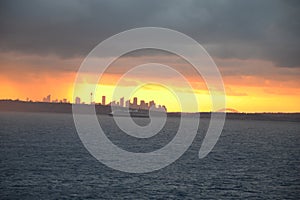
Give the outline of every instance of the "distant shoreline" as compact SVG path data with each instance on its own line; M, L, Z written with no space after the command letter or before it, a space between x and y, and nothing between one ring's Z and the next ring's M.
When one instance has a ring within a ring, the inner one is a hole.
M31 102L15 100L0 100L0 111L11 112L25 112L48 113L72 113L72 104L68 103L58 103L36 102ZM252 120L258 120L279 121L283 121L300 122L300 113L226 113L226 119ZM96 114L108 115L111 111L111 106L107 105L103 105L97 104L93 105L87 104L80 104L80 106L85 107L91 108L95 107ZM178 112L167 112L168 117L180 117L182 113ZM200 112L200 118L211 118L211 112ZM196 113L184 113L191 116Z

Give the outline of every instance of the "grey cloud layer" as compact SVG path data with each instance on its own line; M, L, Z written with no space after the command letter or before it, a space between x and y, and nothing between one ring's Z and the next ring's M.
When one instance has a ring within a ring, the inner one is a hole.
M55 54L63 57L84 56L97 44L108 37L131 28L147 26L159 26L174 29L189 35L205 46L212 55L221 58L257 59L270 60L279 66L288 67L300 67L300 61L298 57L300 53L300 5L299 1L279 1L275 0L265 1L188 1L81 1L73 0L55 1L0 1L0 52L17 51L22 53L43 55L50 54Z

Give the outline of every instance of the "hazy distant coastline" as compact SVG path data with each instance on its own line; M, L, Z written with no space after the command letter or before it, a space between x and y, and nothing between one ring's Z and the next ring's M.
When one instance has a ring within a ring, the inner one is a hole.
M72 104L68 103L53 103L37 102L13 100L0 100L0 111L9 112L28 112L63 113L72 113ZM300 113L227 113L226 116L227 119L251 120L262 120L279 121L283 121L300 122ZM95 110L97 114L107 114L111 113L111 107L108 105L102 105L98 104L94 105L86 104L82 104L79 106L93 108L95 105ZM177 112L168 112L168 117L178 117L183 113ZM201 112L200 115L201 118L210 118L211 114L210 112ZM192 113L191 114L192 117Z

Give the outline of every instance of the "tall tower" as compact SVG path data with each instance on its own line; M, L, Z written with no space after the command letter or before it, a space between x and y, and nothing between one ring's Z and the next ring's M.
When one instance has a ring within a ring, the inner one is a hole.
M134 97L133 101L133 105L136 106L137 106L137 97Z
M124 107L124 97L120 98L120 106L123 107Z
M92 104L93 100L93 93L91 91L90 96L91 100L90 98L90 104Z
M106 96L102 96L102 105L106 105Z

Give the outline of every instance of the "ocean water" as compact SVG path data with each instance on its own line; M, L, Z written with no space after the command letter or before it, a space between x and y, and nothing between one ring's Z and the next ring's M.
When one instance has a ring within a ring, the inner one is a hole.
M199 132L190 148L175 162L160 170L144 174L132 174L114 170L102 164L89 154L82 144L77 134L71 114L31 113L24 113L2 112L0 116L0 199L141 199L279 199L300 199L300 123L295 122L226 120L225 127L219 140L212 152L203 159L198 159L198 153L209 119L203 119L200 123ZM116 128L111 117L107 116L99 116L99 120L105 132L112 142L126 150L136 152L149 152L162 147L169 142L177 131L179 118L169 118L165 128L157 135L149 139L136 139L126 135ZM136 119L138 124L146 124L148 119Z

